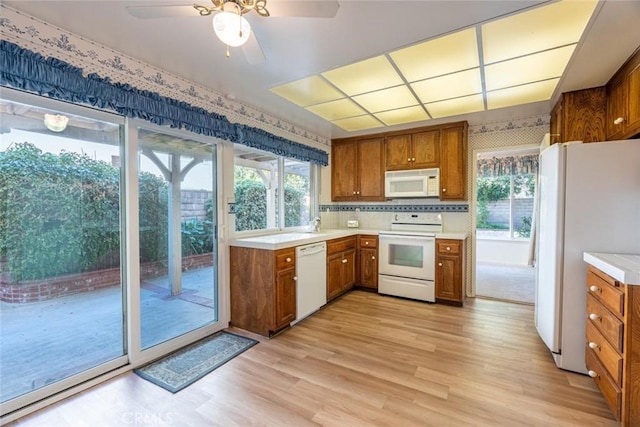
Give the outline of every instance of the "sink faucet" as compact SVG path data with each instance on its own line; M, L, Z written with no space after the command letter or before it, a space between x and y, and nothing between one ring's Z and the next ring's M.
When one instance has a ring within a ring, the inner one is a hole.
M319 232L320 230L320 219L321 218L317 217L313 220L313 232Z

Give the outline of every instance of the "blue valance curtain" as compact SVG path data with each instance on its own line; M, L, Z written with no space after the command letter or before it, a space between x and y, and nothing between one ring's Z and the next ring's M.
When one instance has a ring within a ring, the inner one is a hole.
M128 84L112 83L109 78L103 78L95 74L83 76L82 69L55 58L46 57L5 40L0 40L0 85L7 86L32 92L73 103L86 104L133 118L140 118L159 125L167 125L196 133L223 139L299 160L313 162L324 166L328 165L328 155L324 151L274 135L261 129L241 124L233 124L224 116L153 92L137 89Z

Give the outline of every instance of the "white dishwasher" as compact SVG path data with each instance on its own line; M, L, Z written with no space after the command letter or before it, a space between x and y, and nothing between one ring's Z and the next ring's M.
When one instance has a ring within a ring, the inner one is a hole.
M296 269L297 281L296 290L297 312L296 320L291 323L296 323L316 311L326 303L326 241L317 243L296 247Z

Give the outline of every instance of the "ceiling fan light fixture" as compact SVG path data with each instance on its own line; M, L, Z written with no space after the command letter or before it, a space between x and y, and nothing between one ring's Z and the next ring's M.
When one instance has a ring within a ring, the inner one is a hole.
M249 23L241 14L238 5L232 2L227 2L224 6L224 10L214 15L213 20L213 28L216 35L220 40L228 46L235 47L241 46L247 42L250 36L251 28Z

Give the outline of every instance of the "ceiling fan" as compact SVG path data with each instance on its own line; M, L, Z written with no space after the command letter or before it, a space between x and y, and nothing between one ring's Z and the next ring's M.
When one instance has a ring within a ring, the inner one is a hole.
M211 6L194 4L131 6L126 7L129 14L139 19L149 19L173 17L190 17L197 16L201 17L213 15L213 28L216 35L227 47L227 58L230 54L229 47L241 47L249 65L263 62L266 58L250 25L244 15L253 11L261 17L301 17L334 18L339 8L338 2L333 0L270 0L267 9L267 0L211 0Z

